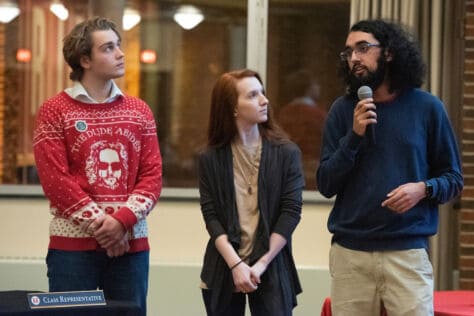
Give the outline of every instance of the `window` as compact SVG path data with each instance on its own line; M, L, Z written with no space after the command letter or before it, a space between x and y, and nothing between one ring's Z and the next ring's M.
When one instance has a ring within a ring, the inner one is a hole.
M62 1L70 14L64 22L50 11L51 0L18 1L20 15L11 22L0 24L0 184L37 184L32 148L32 136L35 114L42 102L70 85L69 71L62 56L62 39L75 24L90 16L105 14L121 18L123 14L139 13L140 22L122 32L126 63L126 76L116 82L126 93L138 96L149 104L155 114L163 158L164 187L197 188L196 155L205 146L211 89L215 81L222 72L232 69L247 67L247 0L214 0L190 1L195 8L183 7L179 1L154 0L126 1L125 5L94 1ZM315 188L314 176L320 144L314 143L307 149L290 130L291 125L301 125L290 114L285 105L295 98L304 100L306 96L294 96L298 80L315 79L314 91L320 94L316 107L323 115L337 95L341 94L342 85L335 85L338 53L343 46L349 22L349 1L301 0L269 0L266 86L268 96L277 116L290 135L303 149L308 190ZM173 15L182 10L201 12L203 19L196 27L187 29L177 23Z
M349 26L350 1L275 1L270 1L269 13L267 85L270 102L274 105L277 119L293 141L297 143L302 151L303 162L307 190L316 190L315 175L319 160L322 132L327 112L333 101L344 92L342 82L338 79L336 70L339 62L339 52L344 46L345 40Z

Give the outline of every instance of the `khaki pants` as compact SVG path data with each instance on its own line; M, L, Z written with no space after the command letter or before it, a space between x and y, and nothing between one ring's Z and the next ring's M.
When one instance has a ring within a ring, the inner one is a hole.
M330 271L332 279L331 290L331 300L332 316L380 316L382 304L386 309L388 316L428 316L433 315L433 276L432 267L426 249L414 249L399 251L379 251L371 252L350 250L334 243L330 250Z

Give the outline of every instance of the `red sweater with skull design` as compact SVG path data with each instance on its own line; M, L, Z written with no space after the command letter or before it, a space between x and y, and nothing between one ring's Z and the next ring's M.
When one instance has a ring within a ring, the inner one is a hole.
M85 232L85 227L96 218L108 214L119 220L129 233L130 252L149 250L146 217L153 208L160 195L162 183L162 165L155 123L152 112L146 103L135 97L121 96L111 103L88 104L76 100L63 92L43 103L39 110L36 120L33 144L36 165L43 190L50 203L50 211L53 216L50 226L50 249L71 250L95 250L100 248L95 238Z

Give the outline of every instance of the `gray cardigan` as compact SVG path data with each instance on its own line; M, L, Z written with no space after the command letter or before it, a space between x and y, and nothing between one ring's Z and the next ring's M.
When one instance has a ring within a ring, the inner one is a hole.
M288 307L293 308L296 304L296 295L302 292L291 250L291 237L293 232L300 220L302 203L302 191L304 187L304 180L301 162L301 153L298 147L292 143L276 144L264 139L258 179L258 204L260 212L260 219L257 228L255 245L249 259L251 265L255 262L269 250L269 238L272 232L280 234L287 240L287 244L273 260L261 278L259 288L264 294L266 285L279 283ZM240 242L240 229L236 204L233 171L232 154L230 144L221 147L209 149L199 156L199 185L201 209L210 238L206 248L201 276L202 281L213 291L213 310L219 310L229 304L234 288L232 274L225 261L215 246L215 238L226 233L234 249L238 250Z

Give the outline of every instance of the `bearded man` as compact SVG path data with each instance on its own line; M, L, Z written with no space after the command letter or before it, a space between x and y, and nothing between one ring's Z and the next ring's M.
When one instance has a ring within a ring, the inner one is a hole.
M335 101L328 114L323 139L320 165L317 172L318 189L326 197L337 196L328 220L328 229L333 235L330 253L331 301L333 315L370 316L380 315L383 305L389 315L433 315L433 274L429 254L429 237L436 234L438 225L438 205L456 197L462 189L463 184L457 143L443 104L438 98L420 89L425 71L419 48L410 34L397 24L380 20L364 20L351 26L341 57L340 73L344 79L348 93ZM358 98L357 91L362 86L373 91L373 96L366 95Z

